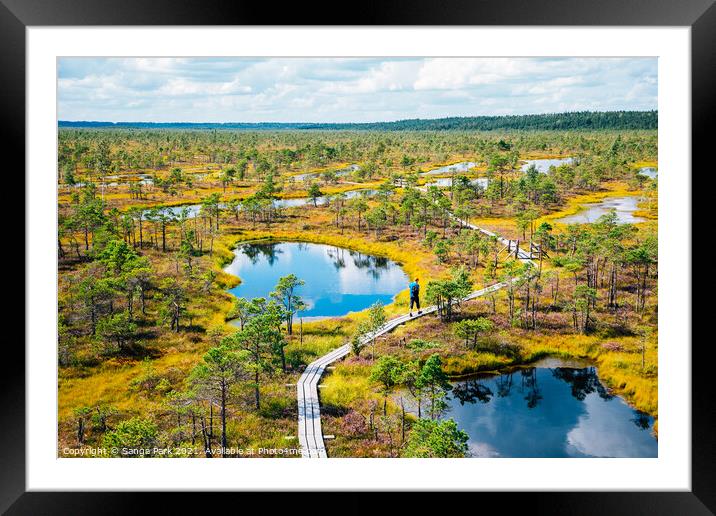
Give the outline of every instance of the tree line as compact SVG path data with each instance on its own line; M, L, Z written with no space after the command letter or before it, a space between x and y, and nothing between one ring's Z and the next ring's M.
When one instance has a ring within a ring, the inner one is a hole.
M364 130L391 131L453 131L476 130L483 131L506 130L609 130L657 129L658 111L610 111L604 112L588 111L539 114L457 117L430 119L412 119L389 122L357 123L190 123L175 122L171 123L133 122L61 121L57 122L60 128L104 128L127 129L212 130Z

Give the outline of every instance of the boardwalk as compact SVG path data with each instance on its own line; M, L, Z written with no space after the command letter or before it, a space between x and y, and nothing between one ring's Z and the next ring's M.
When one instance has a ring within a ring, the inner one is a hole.
M309 364L299 379L297 385L298 417L298 437L303 458L327 458L324 437L322 432L318 391L318 384L326 367L350 353L350 346L346 344L332 351ZM433 305L423 309L421 314L405 314L388 321L373 334L366 334L362 340L362 344L367 344L374 338L390 332L397 327L411 320L433 313L437 310L437 306ZM464 301L471 300L507 286L507 282L500 282L476 291L465 297ZM453 218L464 226L490 236L495 237L506 246L510 246L510 241L487 230L468 223L453 216ZM530 261L529 253L519 249L516 257L521 261L526 262Z

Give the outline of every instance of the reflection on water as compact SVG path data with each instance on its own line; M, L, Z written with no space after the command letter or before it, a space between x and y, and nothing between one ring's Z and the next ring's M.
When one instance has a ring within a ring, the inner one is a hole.
M619 224L644 222L647 220L633 214L638 208L639 198L634 196L628 196L626 197L617 197L607 198L598 203L590 203L582 206L585 208L575 214L560 218L554 221L565 224L576 224L593 223L600 217L614 210Z
M378 300L388 305L396 294L407 287L408 279L398 264L387 259L332 246L308 243L286 242L274 243L243 244L236 249L234 261L226 267L225 271L240 277L243 283L228 291L236 296L247 298L268 297L280 278L292 273L306 282L298 290L308 307L298 315L305 317L320 317L341 316L350 312L363 310Z
M297 207L309 204L313 205L313 200L309 198L294 198L290 199L277 199L273 201L274 207L284 208ZM369 197L376 194L378 190L370 189L356 189L342 192L346 199L350 199L361 196ZM320 206L328 204L330 201L328 196L321 196L316 199L316 205Z
M153 176L149 174L139 174L137 175L125 174L119 175L109 175L100 177L95 184L98 188L105 187L116 187L122 185L127 185L138 184L144 186L153 185ZM88 183L79 181L81 182L76 182L71 185L60 183L59 182L58 187L62 187L81 188L85 187Z
M564 164L571 164L574 162L574 158L568 157L567 158L551 159L546 159L526 160L524 165L522 165L521 169L524 173L529 169L531 165L534 165L540 173L547 173L551 167L557 167Z
M425 184L426 187L432 186L441 187L448 187L452 186L452 178L438 178L434 180Z
M451 187L453 183L453 178L448 177L446 178L438 178L425 184L426 187L432 186L441 187ZM487 189L488 179L486 178L476 178L468 181L470 185L477 186L481 187L483 189Z
M323 172L316 172L312 173L307 173L299 174L291 176L291 180L298 182L299 181L304 181L310 179L316 179L322 176ZM353 164L345 168L333 172L338 177L347 175L351 173L360 169L359 165Z
M465 172L476 166L476 163L472 162L461 162L459 163L451 164L424 172L420 175L432 175L447 174L461 172Z
M313 201L308 198L291 198L289 199L275 199L273 202L274 207L278 207L283 208L303 206ZM317 199L317 204L322 204L324 198L322 197Z
M149 174L141 174L137 175L114 175L104 176L102 179L104 185L111 187L122 185L140 184L144 186L153 184L153 176ZM133 180L137 178L139 180Z
M657 168L653 167L643 167L639 169L638 174L649 178L652 179L656 178L658 174L658 172Z
M251 265L256 265L261 261L265 261L269 266L273 266L276 263L278 255L284 252L275 245L263 245L247 244L242 246L241 247L241 251L248 259Z
M197 204L193 205L185 205L166 207L160 207L160 211L166 215L175 218L179 218L183 215L187 218L192 218L197 216L201 211L203 205ZM149 213L153 209L147 209L144 213Z
M516 457L657 457L657 441L652 434L653 418L629 407L620 397L610 394L599 380L595 367L546 367L538 365L491 377L472 378L454 383L445 417L452 417L469 436L469 445L473 456Z
M167 215L176 218L180 217L185 210L187 218L192 218L200 215L202 204L193 204L191 205L185 205L166 207L161 207L161 210ZM275 199L273 202L274 207L279 208L288 208L304 206L308 204L313 204L313 200L308 198ZM343 192L346 199L350 199L361 196L369 197L376 194L378 190L370 189L357 189ZM330 200L325 196L318 198L316 204L319 206L327 204ZM226 209L226 204L220 203L220 209ZM144 211L147 213L152 209L148 209Z

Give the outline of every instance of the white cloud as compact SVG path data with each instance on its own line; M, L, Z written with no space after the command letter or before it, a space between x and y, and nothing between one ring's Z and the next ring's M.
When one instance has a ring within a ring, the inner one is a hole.
M584 82L583 78L579 76L572 76L570 77L561 77L539 81L532 83L524 83L514 86L511 91L513 95L557 95L568 92L572 86L578 85Z
M495 84L499 82L528 72L531 67L531 61L502 58L434 58L427 59L421 68L414 84L415 90L446 89L456 89L485 84Z
M343 82L331 82L325 85L320 91L324 93L353 94L375 93L381 91L394 91L407 89L412 87L412 79L415 74L417 67L415 62L388 61L382 63L377 67L370 69L361 77L356 80Z
M198 96L229 95L250 93L252 90L250 86L243 85L237 76L236 78L228 82L217 82L213 83L199 82L194 81L183 78L172 78L157 90L158 95L171 97L182 96Z
M58 95L59 117L64 120L160 121L368 121L410 118L551 112L569 109L607 110L614 109L655 109L657 94L657 64L654 58L404 58L386 59L364 58L285 58L259 59L237 58L64 58L59 61Z

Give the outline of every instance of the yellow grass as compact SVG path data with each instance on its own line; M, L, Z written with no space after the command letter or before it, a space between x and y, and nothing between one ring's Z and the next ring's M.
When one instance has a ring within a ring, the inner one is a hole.
M235 245L256 240L298 241L332 245L387 258L399 263L410 277L420 277L424 282L446 276L446 267L438 264L434 255L415 238L376 242L373 234L346 227L343 233L333 225L330 211L307 209L301 210L301 219L290 216L270 228L245 229L234 226L233 220L224 222L222 234L215 241L211 265L217 274L216 282L222 291L240 283L241 279L222 270L233 258ZM523 363L548 355L589 359L597 365L600 379L638 409L658 417L657 361L657 344L648 347L642 371L638 339L631 337L608 339L621 345L622 351L610 351L600 347L603 340L596 336L551 334L511 331L504 338L520 346ZM146 371L140 361L109 359L96 367L61 374L58 383L59 420L63 424L71 424L74 408L106 401L124 414L153 414L162 409L160 396L152 398L129 388L130 383ZM338 318L303 323L301 334L298 323L286 349L286 355L304 364L347 342L358 322L366 317L365 311ZM349 362L340 364L325 377L320 394L323 405L348 408L367 401L383 399L369 379L370 364ZM229 432L240 446L286 446L292 443L283 438L296 430L283 420L268 425L265 417L250 410L236 409L235 417L230 419ZM210 344L205 337L193 342L188 335L167 333L162 336L161 355L151 362L157 375L163 375L176 369L187 375ZM128 192L114 191L105 193L105 199L117 207L194 204L211 193L224 191L221 187L202 185L173 197L154 191L147 201L130 200ZM445 371L454 376L480 371L495 371L513 362L508 357L487 352L463 351L445 354ZM219 326L232 329L224 323L234 298L224 291L192 301L190 309L195 315L194 323L204 328ZM642 195L621 183L610 183L605 190L571 197L560 211L543 216L537 221L551 221L578 212L583 204L598 202L608 197ZM295 390L285 388L286 377L263 385L267 402L280 408L294 403ZM472 218L473 223L508 236L516 232L514 221L507 218ZM322 192L329 194L379 186L380 181L358 184L321 185ZM385 308L389 318L405 312L408 305L407 287ZM226 189L228 198L240 198L253 194L256 183ZM476 161L474 156L454 157L448 162L420 166L425 170L469 160ZM542 159L564 157L553 153L529 153L524 159ZM656 220L657 211L640 205L639 216ZM305 189L284 192L285 198L306 197ZM416 321L397 330L396 335L410 333L410 325L418 327L426 321ZM206 172L208 166L180 166L186 172ZM656 162L636 162L633 167L656 166ZM70 196L64 192L58 196L62 202L69 202ZM333 165L315 172L343 167ZM471 173L485 169L473 168Z
M366 365L347 364L339 366L333 371L326 375L321 384L320 395L322 404L345 408L349 408L360 402L362 402L372 399L379 399L380 396L375 392L375 386L369 381L370 367Z
M656 160L646 160L642 161L638 161L631 164L630 167L634 169L638 169L646 167L654 167L654 168L658 167L658 164Z

